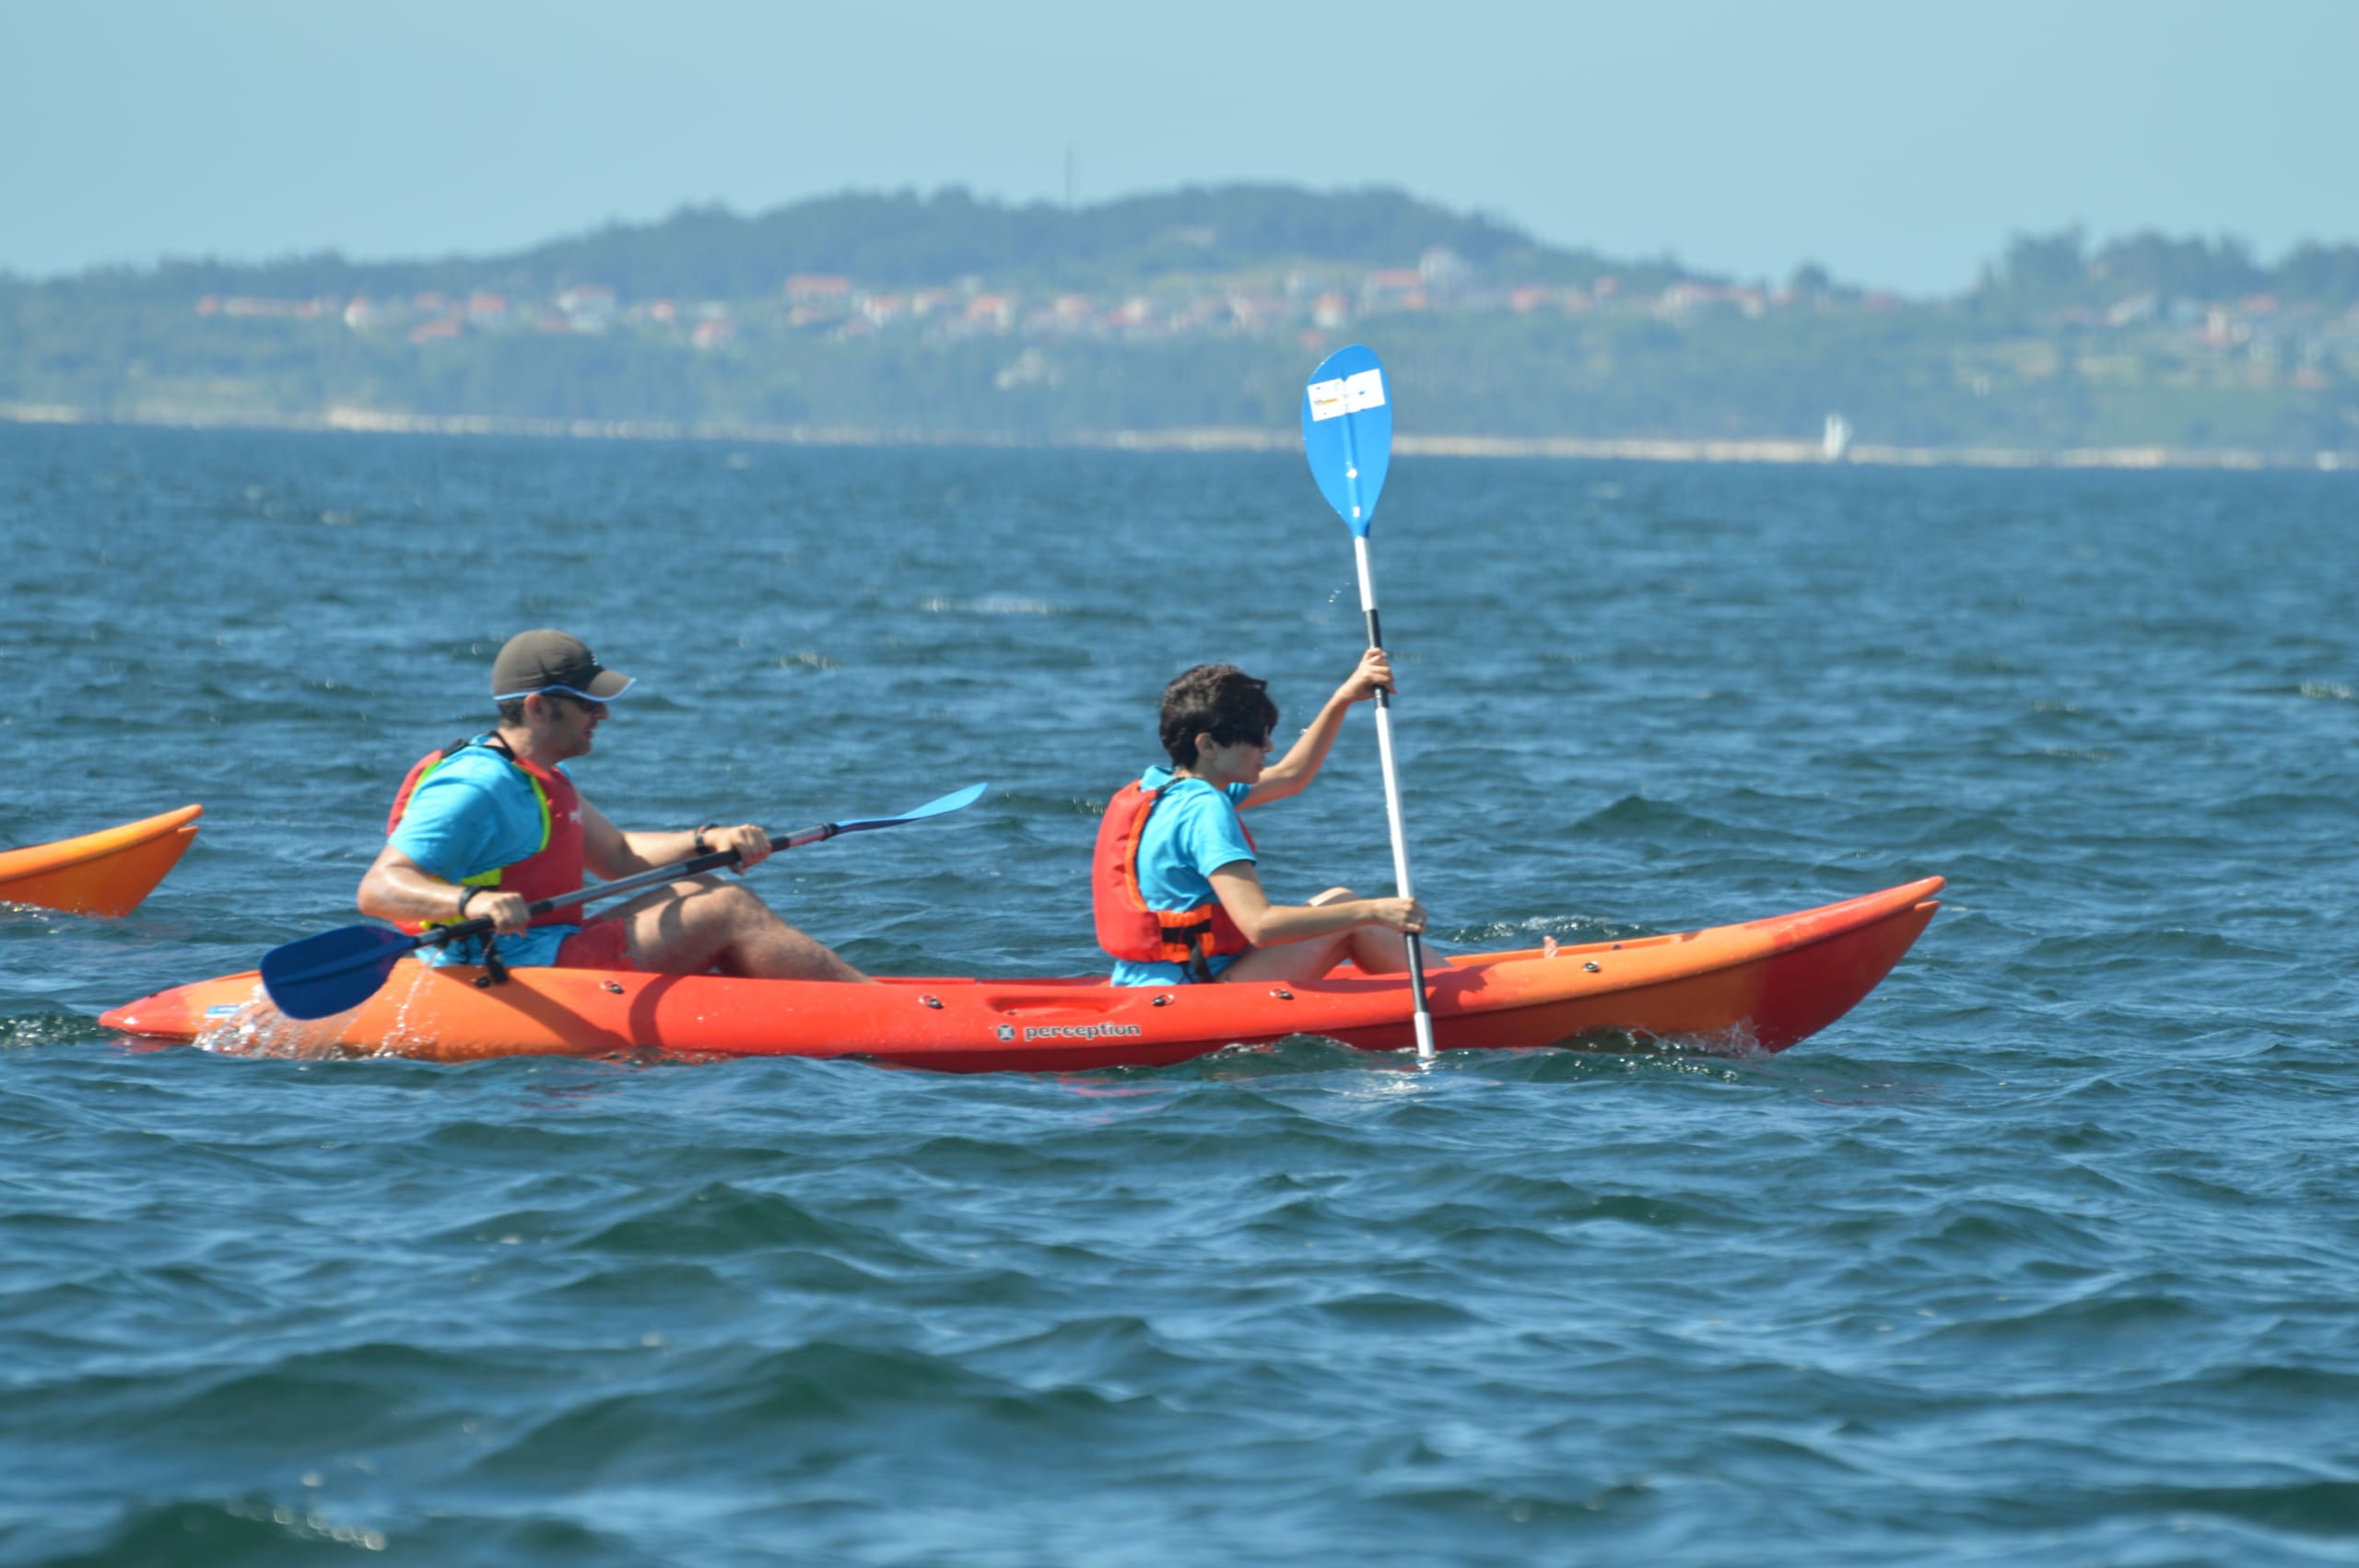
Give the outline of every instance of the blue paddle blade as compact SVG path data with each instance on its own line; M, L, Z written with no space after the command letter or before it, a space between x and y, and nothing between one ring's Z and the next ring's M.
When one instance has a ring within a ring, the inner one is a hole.
M937 799L898 816L878 819L860 819L836 825L838 834L893 826L963 809L980 798L988 788L988 783L977 783Z
M381 926L353 925L282 945L264 954L261 965L262 979L273 1004L285 1015L300 1020L324 1018L359 1005L380 989L400 958L419 945L417 940Z
M1355 345L1337 351L1318 367L1306 389L1301 411L1305 452L1320 491L1356 536L1366 537L1389 466L1393 421L1389 376L1371 349Z

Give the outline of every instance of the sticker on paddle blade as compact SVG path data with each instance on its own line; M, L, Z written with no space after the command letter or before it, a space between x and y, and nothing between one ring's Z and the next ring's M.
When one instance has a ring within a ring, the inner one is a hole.
M1302 416L1306 457L1323 496L1356 535L1366 536L1389 467L1392 418L1385 370L1372 351L1360 345L1339 350L1320 365L1305 391Z
M1312 383L1307 390L1313 423L1382 405L1385 402L1381 369L1370 369L1347 378Z

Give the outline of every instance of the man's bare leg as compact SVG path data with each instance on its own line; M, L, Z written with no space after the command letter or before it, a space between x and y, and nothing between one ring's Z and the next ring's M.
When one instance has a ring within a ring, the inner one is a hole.
M628 954L634 966L643 972L687 975L714 972L742 977L863 982L869 979L831 950L784 922L746 887L714 876L677 883L625 905L616 916L625 921Z

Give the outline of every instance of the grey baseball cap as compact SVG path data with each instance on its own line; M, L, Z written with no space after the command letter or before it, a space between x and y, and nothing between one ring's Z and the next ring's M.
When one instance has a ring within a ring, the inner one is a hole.
M490 686L495 701L511 700L539 692L557 690L589 700L604 701L620 696L634 684L632 677L603 668L585 643L565 632L546 628L519 633L504 645L494 662Z

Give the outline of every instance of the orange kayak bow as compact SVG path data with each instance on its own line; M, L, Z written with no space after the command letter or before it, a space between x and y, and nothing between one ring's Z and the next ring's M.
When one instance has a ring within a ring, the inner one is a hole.
M72 913L119 918L134 909L177 863L195 835L203 806L192 804L160 815L73 838L0 852L0 902L31 905Z

